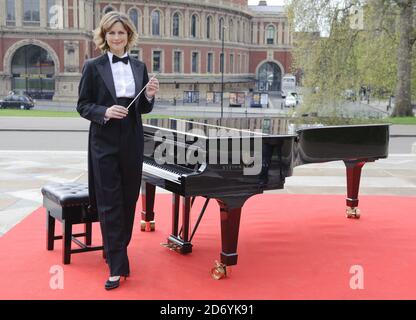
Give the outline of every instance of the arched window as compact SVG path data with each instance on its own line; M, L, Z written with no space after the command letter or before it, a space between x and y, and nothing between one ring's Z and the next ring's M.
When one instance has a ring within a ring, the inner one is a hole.
M27 94L36 99L52 99L55 89L55 66L51 54L39 46L35 45L25 45L17 50L12 58L11 67L11 71L13 76L12 81L12 90L16 92L21 92Z
M222 40L223 38L223 34L224 20L225 19L221 18L219 20L219 39Z
M266 62L260 66L257 76L259 80L258 85L258 90L263 91L263 90L270 91L277 91L281 90L281 85L282 71L280 67L276 63L272 62Z
M237 42L240 42L241 39L240 38L241 31L240 28L240 21L237 21Z
M153 11L151 16L152 22L152 35L160 36L160 12L158 11Z
M180 33L180 18L178 12L174 13L172 21L172 35L178 37L179 37Z
M138 10L134 8L133 8L129 10L129 17L131 20L133 24L136 28L137 32L139 32L139 17Z
M230 20L229 23L229 39L230 43L232 41L234 41L234 31L233 20Z
M208 16L206 22L206 38L209 39L211 38L211 34L212 22L212 17L210 16Z
M197 26L198 18L196 14L193 14L191 18L191 37L192 37L196 38L197 34Z
M266 34L266 43L269 44L273 44L274 42L275 33L275 29L274 26L271 25L267 27Z

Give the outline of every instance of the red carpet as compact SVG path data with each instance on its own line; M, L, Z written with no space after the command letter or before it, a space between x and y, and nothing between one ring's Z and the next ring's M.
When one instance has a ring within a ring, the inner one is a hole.
M219 212L217 202L211 201L204 218L193 240L194 252L184 257L161 246L159 242L165 242L170 230L170 214L171 196L158 194L156 204L156 232L143 234L139 229L139 215L137 215L133 238L129 250L131 269L131 277L117 290L106 292L103 287L108 271L99 251L72 255L71 265L63 265L64 275L64 290L54 290L49 287L51 266L61 265L61 241L56 241L54 251L46 251L45 246L45 212L43 208L38 209L0 239L0 273L2 277L0 289L0 299L253 299L416 299L416 197L362 196L360 202L361 220L351 220L344 217L344 196L282 195L258 195L248 200L242 212L238 252L239 256L238 266L233 267L231 277L218 281L213 280L209 273L214 261L219 258L220 244ZM350 289L350 267L360 265L364 272L364 289ZM97 223L94 230L94 244L101 244ZM193 217L195 221L203 202L197 200ZM56 230L60 231L59 222Z

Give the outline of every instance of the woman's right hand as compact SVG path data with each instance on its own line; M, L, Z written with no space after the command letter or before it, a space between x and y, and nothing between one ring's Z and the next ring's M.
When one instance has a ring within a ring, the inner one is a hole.
M105 116L105 118L110 119L112 118L117 119L121 119L125 118L128 114L128 110L126 107L118 105L114 105L106 109Z

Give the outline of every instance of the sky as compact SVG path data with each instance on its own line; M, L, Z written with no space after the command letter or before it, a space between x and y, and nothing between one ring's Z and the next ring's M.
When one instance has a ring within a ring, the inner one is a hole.
M267 5L273 6L278 5L282 5L284 4L284 0L267 0ZM259 1L260 0L248 0L248 5L258 5Z

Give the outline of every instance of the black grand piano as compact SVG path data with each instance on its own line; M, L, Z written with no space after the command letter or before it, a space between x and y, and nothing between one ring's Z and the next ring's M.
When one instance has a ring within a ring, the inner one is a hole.
M237 247L241 210L246 200L253 195L262 193L266 190L280 189L284 188L285 178L291 176L294 167L303 164L343 160L346 166L347 185L346 214L348 218L359 218L358 197L361 170L364 164L382 158L386 158L388 154L389 132L389 124L340 125L330 126L320 124L298 125L285 118L275 118L177 119L147 119L144 123L144 153L142 195L142 214L141 231L152 231L155 227L154 216L155 186L160 187L172 192L172 230L164 246L183 254L190 253L192 249L192 240L210 199L215 199L220 205L221 237L221 245L220 262L216 261L211 273L214 279L220 279L227 275L227 266L237 265ZM190 225L191 208L196 196L203 196L206 200L193 228Z

